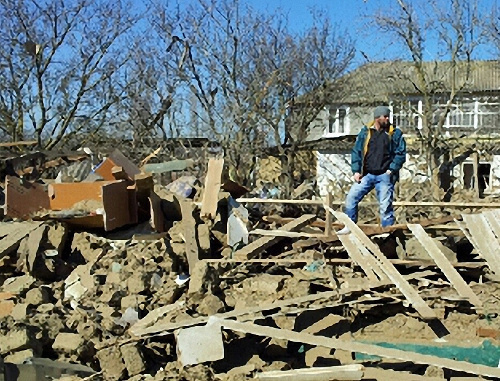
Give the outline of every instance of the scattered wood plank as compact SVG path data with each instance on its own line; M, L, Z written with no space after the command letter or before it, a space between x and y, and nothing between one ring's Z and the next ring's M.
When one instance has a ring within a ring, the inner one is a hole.
M11 232L6 236L0 240L0 258L11 253L16 247L23 238L42 225L43 222L25 222L21 223L14 223L17 229L13 231L8 230ZM6 225L3 223L2 227Z
M325 299L330 301L327 307L332 307L347 304L341 299L345 296L360 292L368 293L366 292L389 286L393 283L388 282L366 282L364 285L331 291L327 291L316 294L308 295L300 297L277 301L269 304L212 315L217 318L229 318L238 317L242 320L253 320L254 315L267 311L284 308L294 305L296 306ZM158 323L152 326L144 327L139 327L131 333L137 337L141 337L153 335L164 335L178 329L206 323L210 317L203 316L178 322ZM427 270L423 272L416 272L405 276L406 280L423 278L433 274ZM350 303L356 303L356 301L351 301ZM242 316L249 316L243 319Z
M234 253L234 257L238 259L248 259L261 253L271 246L275 244L285 237L274 236L272 237L263 237L238 250ZM279 230L285 232L293 231L301 228L306 225L311 221L316 218L316 215L308 214L309 215L304 215L293 221L285 225Z
M328 237L332 234L332 215L325 206L323 206L325 210L326 214L325 221L325 236ZM327 207L331 207L332 201L332 193L328 192L326 196L326 198L325 203Z
M33 146L38 144L38 141L18 141L16 142L8 142L0 143L0 147L6 147L25 146Z
M196 264L199 260L199 248L196 239L196 224L195 220L193 216L193 209L191 200L179 198L179 202L181 209L182 217L183 233L183 237L185 242L186 254L190 273L192 272Z
M266 381L283 380L305 381L309 381L313 380L318 381L341 380L362 380L364 373L364 366L360 364L351 364L349 365L344 365L328 367L319 367L300 369L296 369L285 371L268 371L255 374L255 379Z
M486 261L491 270L497 275L500 275L500 255L497 254L500 250L500 246L494 234L486 220L481 214L463 214L462 217L472 238L471 242L478 252Z
M352 239L351 235L340 235L338 237L341 242L346 250L348 254L361 268L365 273L367 277L370 281L376 281L379 279L373 269L373 265L378 267L376 263L369 263L368 257L364 257L359 248Z
M416 381L444 381L443 377L433 377L425 375L413 374L406 371L398 371L390 369L386 369L370 367L366 366L365 369L364 376L366 380L377 381L393 380ZM475 381L481 381L477 378L474 378ZM454 380L452 378L450 381ZM458 379L454 381L459 381Z
M456 224L450 225L443 225L447 223L454 222L457 218L457 216L447 216L433 219L419 220L418 222L421 226L430 228L431 229L454 230L458 230L459 228ZM368 236L387 233L391 233L398 230L408 230L407 224L397 224L387 227L381 227L380 225L372 224L358 224L362 231ZM270 223L275 223L283 225L294 220L293 218L287 217L282 217L278 215L263 216L263 220ZM327 222L318 219L310 223L312 227L327 228ZM342 228L344 224L338 223L331 223L331 228L338 229ZM331 234L333 239L337 239L336 234ZM331 212L327 214L331 216Z
M215 218L217 210L218 198L219 191L221 186L221 179L224 160L222 158L220 159L211 158L209 160L202 200L201 210L200 214L202 218L206 218L211 219Z
M249 323L243 323L226 319L222 319L219 323L223 327L230 330L260 336L269 337L301 343L365 354L411 362L418 364L432 365L448 369L464 372L471 374L480 375L491 377L500 377L500 369L479 364L474 364L463 361L453 360L430 355L421 354L414 352L382 347L377 345L363 343L352 341L347 341L276 328Z
M437 319L436 313L432 310L412 287L401 275L380 250L378 246L373 243L351 219L346 214L331 210L334 216L351 230L352 234L355 234L359 241L364 245L375 255L379 262L380 266L386 274L391 280L400 290L407 299L424 319Z
M312 261L311 257L307 257L305 258L273 258L251 259L236 258L230 259L231 258L215 259L202 259L209 263L234 263L257 264L267 264L304 263L308 263ZM432 261L401 259L388 259L393 265L415 267L428 267L433 268L437 267L436 263ZM486 266L486 262L482 261L476 262L459 262L451 264L456 268L479 269ZM325 263L331 265L351 264L353 261L349 258L324 258Z
M211 316L223 319L244 316L252 316L266 311L283 308L293 305L298 305L312 302L324 299L330 300L329 307L343 304L342 297L350 294L388 286L392 284L388 282L381 282L373 283L367 282L364 285L355 287L331 291L327 291L316 294L308 295L300 297L277 301L273 303L217 314ZM202 317L194 318L179 322L159 323L147 328L134 330L133 334L138 337L142 337L152 335L164 335L180 328L207 323L209 317L203 316Z
M175 171L181 171L191 167L194 165L194 160L190 159L184 160L174 160L167 162L158 163L144 164L142 168L145 172L150 173L163 173Z
M500 203L496 202L428 202L396 201L392 204L395 206L409 206L420 207L424 206L435 207L459 207L468 208L472 207L483 208L500 208ZM325 205L324 201L320 199L316 200L297 200L275 199L249 198L238 198L237 201L243 203L268 203L291 204L316 205ZM359 205L378 205L378 202L362 201ZM344 204L344 201L332 201L331 206L340 206Z
M433 259L446 277L460 295L468 299L470 303L477 307L482 307L482 303L478 297L464 280L458 272L451 264L436 244L433 239L430 238L422 227L423 226L409 224L408 227L427 252Z
M487 222L490 226L497 238L497 240L500 239L500 221L499 223L500 215L499 210L490 210L492 211L487 211L483 212L483 216L485 217Z
M155 324L160 318L169 313L176 310L180 309L185 304L184 300L176 303L168 305L162 306L148 313L145 317L138 321L129 328L130 332L135 335L135 332L141 332L139 331Z
M291 232L283 231L279 229L275 230L255 229L251 231L250 230L249 234L266 236L277 236L287 238L320 238L326 236L322 233L316 233L299 232Z

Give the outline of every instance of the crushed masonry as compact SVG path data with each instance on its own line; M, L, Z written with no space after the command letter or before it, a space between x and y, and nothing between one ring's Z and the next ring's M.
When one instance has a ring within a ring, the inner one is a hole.
M249 189L227 178L222 157L188 158L162 157L158 148L137 165L116 148L98 163L92 162L97 156L78 152L59 157L31 153L2 174L3 213L0 228L0 381L18 373L27 380L45 376L66 381L87 380L278 380L377 380L500 379L498 364L500 359L500 203L472 199L448 202L395 202L400 224L381 229L370 217L355 225L340 209L339 197L311 198L311 189L302 183L291 199L260 198L262 189ZM336 231L348 226L350 234L337 236ZM404 192L423 192L414 185Z

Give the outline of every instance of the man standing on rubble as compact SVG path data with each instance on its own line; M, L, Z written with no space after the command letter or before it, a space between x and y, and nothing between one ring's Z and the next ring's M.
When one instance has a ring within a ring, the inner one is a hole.
M382 227L392 226L395 221L393 205L394 186L399 177L399 172L406 159L406 143L402 131L391 124L389 120L391 111L387 106L377 106L374 111L374 121L363 127L357 136L356 141L351 153L351 166L354 182L348 194L345 202L344 211L352 221L357 222L358 218L358 203L375 187ZM347 234L351 231L345 227L336 234Z

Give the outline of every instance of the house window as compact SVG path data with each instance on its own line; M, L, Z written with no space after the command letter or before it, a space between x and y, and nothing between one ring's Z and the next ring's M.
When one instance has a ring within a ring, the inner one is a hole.
M464 103L453 105L448 115L445 127L474 128L475 122L475 103Z
M478 168L478 183L480 192L490 188L491 163L479 163ZM463 163L462 168L464 189L475 189L475 184L474 167L473 163Z
M407 131L411 131L417 128L421 127L421 118L419 117L420 113L421 105L421 101L415 98L415 99L404 100L402 101L394 102L393 107L393 124Z
M345 128L346 110L344 109L339 109L338 112L338 118L337 116L338 124L338 133L343 133L345 132Z
M347 132L347 116L348 112L346 108L340 108L336 109L332 107L330 108L329 117L328 134L343 134Z

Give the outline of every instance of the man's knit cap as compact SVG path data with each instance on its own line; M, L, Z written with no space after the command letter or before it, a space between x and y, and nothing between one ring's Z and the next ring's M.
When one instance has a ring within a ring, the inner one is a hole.
M379 106L375 108L374 113L374 119L375 119L381 116L388 116L391 114L391 110L386 106Z

